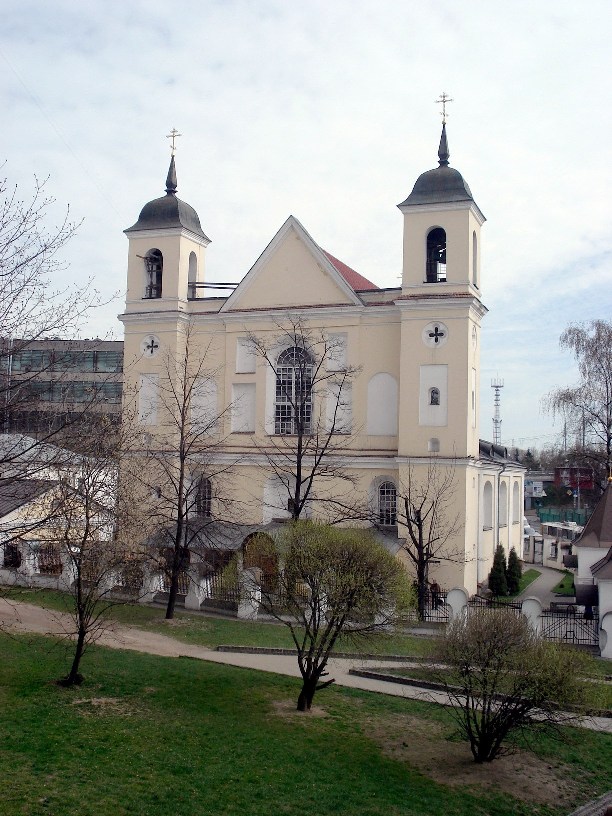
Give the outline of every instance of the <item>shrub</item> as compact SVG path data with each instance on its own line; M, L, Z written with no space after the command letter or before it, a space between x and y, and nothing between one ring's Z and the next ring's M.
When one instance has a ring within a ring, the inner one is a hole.
M508 589L506 576L507 568L504 550L502 546L498 545L495 551L493 563L488 579L489 588L494 596L506 596L508 593Z
M510 595L514 595L518 593L520 588L520 583L522 575L522 566L514 547L512 547L509 554L506 574L507 590Z
M451 669L440 676L450 699L453 714L463 737L468 740L475 762L491 761L508 749L504 743L512 731L554 726L569 718L560 712L561 708L584 704L587 697L587 684L580 679L588 673L589 656L560 644L547 642L536 634L525 617L503 609L475 609L465 618L457 618L449 624L441 645L439 659Z

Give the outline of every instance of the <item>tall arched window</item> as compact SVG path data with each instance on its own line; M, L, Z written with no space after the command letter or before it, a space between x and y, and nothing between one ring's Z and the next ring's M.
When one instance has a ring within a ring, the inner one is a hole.
M513 523L519 523L522 509L520 501L520 496L519 485L516 481L513 486L512 518Z
M433 406L440 406L440 390L435 387L429 390L429 395L430 399L429 404Z
M499 489L499 517L498 521L500 526L507 526L508 522L508 492L506 482L501 482Z
M290 347L282 352L278 358L276 369L275 402L275 433L283 435L311 433L313 402L312 392L313 384L313 361L311 356L304 348L296 347Z
M210 479L202 476L198 481L196 490L195 503L196 515L203 517L211 517L212 492L212 485Z
M472 277L474 286L478 286L478 247L477 236L475 231L473 231L472 261Z
M492 529L493 523L493 490L491 482L487 481L484 485L483 492L483 529L488 530Z
M144 297L149 299L156 298L161 298L162 294L163 255L159 249L151 249L144 258L146 279L145 282L145 293Z
M188 298L193 299L197 297L197 291L196 287L197 277L197 259L196 254L192 251L189 256L188 279Z
M431 230L427 237L426 260L426 283L446 282L446 234L444 229L438 227Z
M387 481L380 484L378 491L378 519L380 524L385 525L395 525L397 522L397 493L395 485L391 482Z

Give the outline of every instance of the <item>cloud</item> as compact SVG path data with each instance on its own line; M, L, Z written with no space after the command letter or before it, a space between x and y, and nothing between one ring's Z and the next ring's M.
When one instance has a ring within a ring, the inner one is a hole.
M67 252L71 280L95 275L106 294L125 288L126 243L122 230L133 223L145 202L162 194L168 159L167 133L174 126L182 133L177 158L180 197L194 206L212 240L206 266L214 280L237 280L243 276L289 213L295 214L320 244L382 286L396 286L401 272L402 218L395 205L406 197L418 175L436 164L440 120L434 101L443 89L454 97L448 124L452 164L462 172L488 219L483 231L483 298L489 310L483 334L482 417L492 412L492 395L484 380L490 370L507 379L502 399L503 432L522 437L550 433L550 420L537 415L538 396L568 375L568 360L559 354L557 338L568 321L610 315L610 224L612 168L605 159L612 114L604 101L611 96L609 4L594 0L580 7L565 0L554 4L474 2L465 7L452 2L313 0L298 4L274 0L110 2L59 0L50 5L26 0L4 9L0 49L6 65L0 76L5 115L7 175L27 189L33 174L48 175L60 209L68 202L84 224ZM116 324L120 302L101 310L89 329L101 335Z

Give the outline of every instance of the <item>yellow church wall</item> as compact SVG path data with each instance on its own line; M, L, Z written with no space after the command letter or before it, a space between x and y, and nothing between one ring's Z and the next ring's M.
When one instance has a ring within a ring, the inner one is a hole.
M317 263L312 253L305 245L303 239L290 229L267 259L263 267L257 267L256 285L247 283L236 304L236 309L245 310L267 308L273 303L275 307L298 307L304 305L349 304L353 301L322 264Z
M421 207L409 207L401 208L404 214L403 263L403 287L419 287L426 282L426 255L427 235L433 228L440 227L446 231L446 264L447 282L435 285L443 290L451 290L454 285L471 283L473 276L473 233L476 232L478 248L480 243L480 227L484 219L475 204L467 202L458 202L445 205L425 205ZM476 265L480 268L480 260L478 256ZM476 254L480 255L479 247Z
M195 254L198 268L197 281L204 281L205 271L205 246L184 230L177 229L165 231L166 234L139 232L130 237L128 256L128 285L126 299L126 306L142 307L145 284L145 271L144 258L151 249L159 249L163 256L162 297L144 300L149 311L162 311L168 308L168 302L173 301L172 308L176 308L175 300L183 301L178 309L187 310L189 258L192 251Z
M233 293L228 298L187 299L190 251L198 255L198 281L204 281L204 243L182 229L129 233L128 290L125 316L125 414L137 409L136 393L143 375L165 376L169 361L183 359L187 332L191 356L215 382L214 411L221 415L215 431L202 440L199 454L190 465L191 477L212 472L223 501L216 509L224 519L261 525L273 517L265 502L279 502L278 515L287 515L286 504L274 488L269 457L276 448L295 445L295 438L273 434L274 375L261 356L248 363L245 342L252 332L271 349L274 360L289 341L280 339L283 327L293 325L308 334L344 337L347 365L354 370L351 383L351 433L334 436L330 461L339 462L352 481L316 479L315 490L319 497L345 497L355 512L347 514L346 524L368 524L376 519L378 485L385 480L393 481L400 495L408 477L425 473L432 457L453 471L450 514L461 517L461 528L446 549L462 551L463 558L432 565L431 574L443 586L463 585L472 593L489 570L495 544L520 547L522 527L513 516L506 524L484 524L482 494L486 479L496 489L506 481L509 497L518 479L522 501L521 469L484 459L479 454L480 326L486 310L480 300L480 228L485 218L472 201L400 207L404 215L402 290L361 295L352 290L297 220L290 216ZM426 283L426 243L429 230L439 225L446 231L446 282ZM144 300L144 265L142 256L155 246L164 254L162 299ZM172 447L167 432L170 417L161 404L154 423L141 424L155 445ZM446 342L432 346L423 336L434 325L445 327ZM161 347L153 358L143 352L143 340L153 336ZM324 387L315 394L314 416L325 414ZM313 517L328 519L325 501L311 506ZM439 386L440 404L428 401ZM237 394L242 412L231 403ZM492 517L499 511L497 494ZM392 541L398 532L387 530Z

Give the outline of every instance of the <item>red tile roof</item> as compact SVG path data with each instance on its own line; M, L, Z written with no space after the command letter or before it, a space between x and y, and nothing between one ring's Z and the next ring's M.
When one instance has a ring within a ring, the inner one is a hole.
M355 290L376 290L380 288L341 261L336 258L327 251L323 250L325 255L350 286Z

